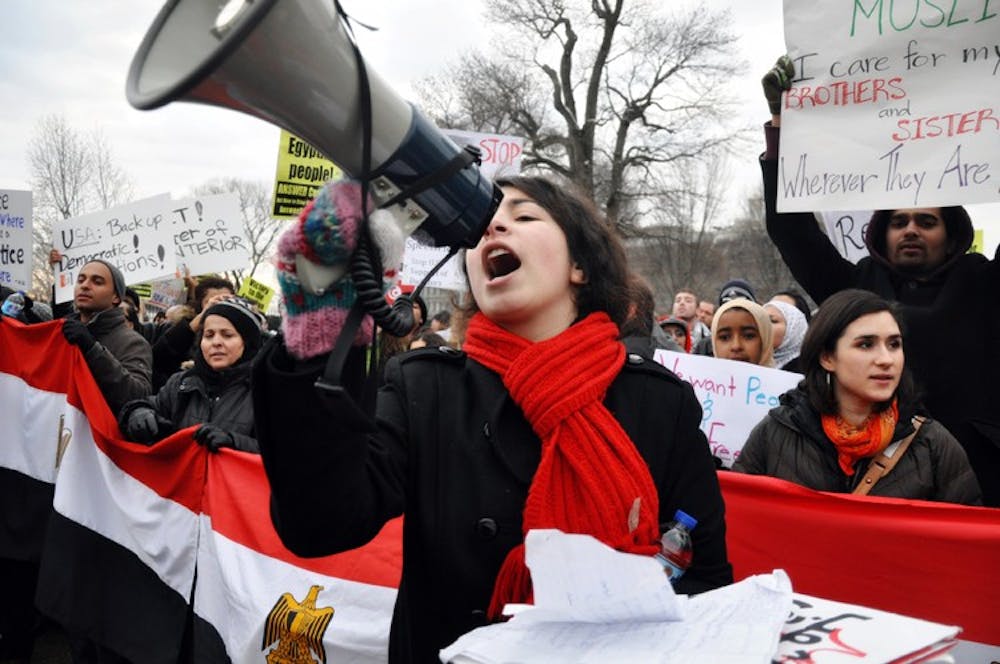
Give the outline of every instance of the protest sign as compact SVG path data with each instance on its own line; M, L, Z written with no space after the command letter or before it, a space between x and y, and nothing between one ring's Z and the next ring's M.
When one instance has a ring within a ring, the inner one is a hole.
M743 362L698 355L693 355L660 349L656 351L654 359L692 385L703 410L701 428L707 438L712 452L728 469L737 458L751 430L773 408L779 405L778 396L799 384L802 375Z
M63 256L55 268L55 302L60 303L71 300L78 272L88 262L95 259L107 261L122 271L127 284L154 279L174 273L176 266L171 233L163 212L169 205L169 195L163 194L106 210L54 222L52 244Z
M183 304L187 298L187 289L183 279L172 278L156 281L151 286L151 290L147 305L160 310L165 310L177 304Z
M778 211L802 211L876 208L881 209L951 205L1000 200L1000 8L985 0L898 3L887 0L809 3L784 0L785 40L796 69L792 87L784 96L778 176Z
M261 312L267 311L274 294L274 289L250 277L243 279L238 295L256 304Z
M873 213L872 209L861 211L830 211L818 213L831 242L842 256L854 264L869 254L864 237L869 221Z
M239 201L236 193L224 193L174 202L165 216L169 228L173 234L173 242L175 246L178 274L186 268L193 274L204 274L248 267L250 260L249 244L244 231Z
M315 195L318 190L325 182L341 177L342 172L339 167L306 142L285 130L281 130L272 211L272 218L294 218Z
M482 161L480 171L484 177L493 179L498 175L517 175L520 171L524 138L497 134L488 134L447 129L441 131L460 146L472 145L480 148ZM447 248L427 247L409 238L405 245L401 278L402 282L409 285L415 285L441 260L447 255ZM464 291L467 286L459 255L448 261L434 277L428 282L428 286L449 290Z
M31 285L32 263L32 195L31 191L0 190L0 284L16 290L28 291Z

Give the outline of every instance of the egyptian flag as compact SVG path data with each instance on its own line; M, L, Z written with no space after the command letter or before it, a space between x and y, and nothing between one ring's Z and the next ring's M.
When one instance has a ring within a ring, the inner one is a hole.
M32 547L42 558L36 605L75 635L83 636L137 663L176 662L182 652L204 662L263 660L268 653L312 653L319 661L370 662L385 661L389 628L401 567L401 520L393 521L369 546L341 555L308 560L295 557L281 545L268 516L269 487L259 457L227 449L213 455L192 440L193 427L148 447L122 440L114 419L78 350L64 342L59 322L29 327L1 326L0 405L14 434L3 443L3 473L22 477L20 486L40 489L0 505L3 524L26 523L20 529L4 526L8 540L23 547L27 530L35 533ZM30 522L22 505L31 496L38 524Z
M4 425L0 453L0 558L37 562L40 555L52 502L60 442L65 436L63 421L67 411L67 394L76 363L83 362L82 356L66 343L50 343L62 339L60 323L28 326L3 316L0 320L0 420Z
M195 590L195 654L198 662L232 661L237 662L262 661L267 652L290 656L297 642L308 649L317 662L377 663L386 661L389 628L401 569L402 520L390 521L373 541L359 549L324 558L306 559L294 556L282 546L269 519L269 490L259 458L240 453L224 454L211 458L199 540L198 577ZM316 529L336 526L317 523Z

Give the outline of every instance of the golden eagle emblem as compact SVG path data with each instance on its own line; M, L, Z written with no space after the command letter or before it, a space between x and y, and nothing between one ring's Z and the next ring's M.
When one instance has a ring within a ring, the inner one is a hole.
M262 646L263 651L277 642L277 646L266 655L267 664L317 664L326 664L326 655L323 643L323 636L334 614L333 607L316 608L316 602L319 592L323 590L322 586L312 585L301 604L288 591L280 597L269 613L266 621Z

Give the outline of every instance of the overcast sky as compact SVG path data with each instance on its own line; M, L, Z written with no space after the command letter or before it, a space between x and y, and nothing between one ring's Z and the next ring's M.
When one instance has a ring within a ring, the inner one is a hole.
M85 3L50 0L4 0L3 38L0 42L0 67L5 85L0 117L0 187L30 189L26 150L38 117L60 113L75 129L101 128L107 134L115 159L135 181L139 196L168 191L179 197L208 179L225 175L273 181L279 130L261 121L232 111L178 102L148 113L131 108L124 93L127 72L134 53L162 3L158 0L89 0ZM401 96L412 98L410 82L441 71L458 53L489 41L478 0L390 0L346 1L344 6L360 20L380 27L377 34L359 30L363 51L371 67L390 83ZM734 83L734 90L749 94L747 124L761 121L764 104L759 95L759 74L781 49L780 0L713 0L706 4L733 8L737 31L741 36L740 57L750 62L746 80ZM748 144L745 156L750 187L756 177L755 147Z
M134 181L138 197L168 192L178 198L209 179L226 176L273 182L279 131L262 121L231 111L188 103L173 103L154 111L138 111L129 106L124 93L128 64L162 4L161 0L89 0L83 3L60 0L4 0L2 37L0 41L0 74L4 83L0 107L0 189L30 189L26 149L39 117L60 113L75 130L102 129L109 140L115 160ZM367 61L403 97L412 98L411 81L440 72L459 53L491 39L482 21L480 0L345 0L344 7L360 20L380 27L377 33L358 32ZM743 115L735 119L742 126L759 126L767 117L759 86L760 77L784 47L780 0L703 0L700 5L731 10L739 40L738 57L747 63L744 75L731 86ZM732 211L760 179L755 157L762 148L762 136L754 131L730 162Z

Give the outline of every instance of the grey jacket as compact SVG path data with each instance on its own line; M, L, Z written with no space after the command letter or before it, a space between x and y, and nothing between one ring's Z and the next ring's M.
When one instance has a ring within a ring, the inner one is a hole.
M86 326L97 342L84 356L87 363L112 412L116 415L122 406L128 401L152 394L152 353L150 345L141 335L128 327L122 310L116 307L97 313ZM67 317L79 320L79 313L74 313Z
M781 396L782 404L774 409L754 428L733 467L734 471L775 477L796 483L815 490L839 493L850 493L865 474L870 460L865 458L857 462L853 476L846 475L839 466L835 447L822 430L819 413L812 407L803 391L796 388ZM894 469L872 488L870 495L980 505L982 501L980 487L963 449L954 437L937 421L927 419ZM912 420L902 412L892 439L896 442L913 432Z

